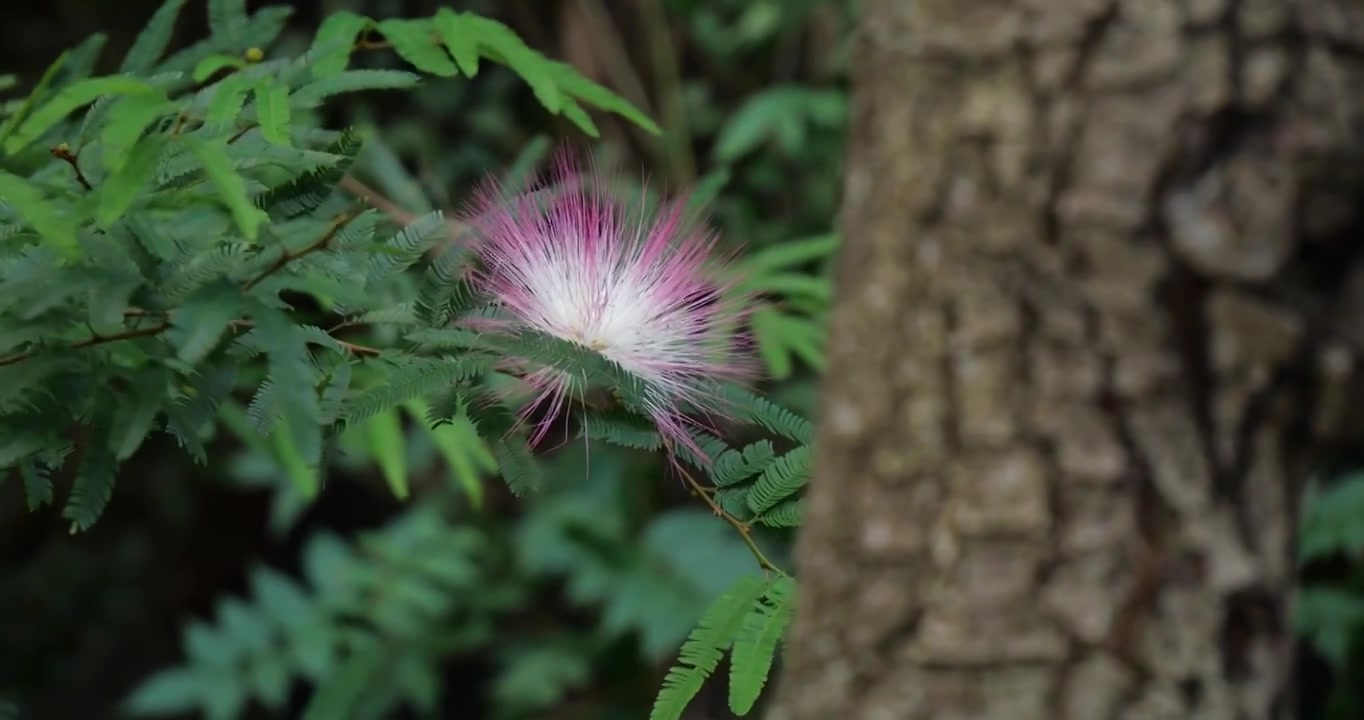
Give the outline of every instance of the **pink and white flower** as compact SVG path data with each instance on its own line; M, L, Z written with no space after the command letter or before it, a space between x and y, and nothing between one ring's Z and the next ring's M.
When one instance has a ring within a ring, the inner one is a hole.
M715 255L715 235L687 220L685 203L674 200L652 215L611 195L604 178L591 171L583 173L569 155L561 152L551 174L528 192L512 193L493 182L480 189L465 220L472 230L479 266L473 275L474 285L500 306L504 318L479 326L485 333L532 329L590 348L648 383L654 390L644 399L647 411L665 439L696 449L686 431L698 421L683 412L684 405L712 415L725 413L721 401L706 391L708 383L746 380L754 370L746 339L739 332L748 305L733 289L733 277L725 278L726 260ZM540 423L532 442L538 441L569 400L575 379L558 368L521 368L536 397L523 412L548 401L549 416Z

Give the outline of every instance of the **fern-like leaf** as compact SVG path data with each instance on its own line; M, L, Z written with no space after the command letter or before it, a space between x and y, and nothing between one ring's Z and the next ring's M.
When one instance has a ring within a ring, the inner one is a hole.
M31 512L53 503L53 492L51 480L51 470L45 465L41 464L34 460L27 460L20 465L20 471L24 484L24 490L28 509Z
M742 576L706 610L680 649L678 664L671 668L665 678L650 715L650 720L679 720L688 704L719 665L724 653L739 634L748 615L767 589L765 583L756 576Z
M794 495L807 484L810 475L812 455L811 446L805 445L793 449L771 463L754 484L748 496L747 504L754 513L761 513L773 507L779 502Z
M749 391L732 384L725 384L718 387L715 394L726 402L726 407L738 417L756 424L776 434L804 444L810 444L813 439L813 425L807 420Z
M738 715L746 715L752 708L766 683L779 641L793 614L794 580L787 576L779 576L766 588L761 601L754 604L744 619L734 643L731 658L730 689L729 703L731 711Z
M91 527L103 512L112 496L117 470L119 464L112 456L101 448L97 450L91 448L81 462L71 492L63 510L63 517L71 521L71 532L83 531Z
M367 269L368 281L370 287L385 281L394 275L405 270L418 260L441 236L449 232L442 212L438 210L419 217L392 237L382 245L372 250Z
M786 499L751 521L755 524L775 528L795 528L800 527L803 520L805 498Z
M421 396L431 396L458 383L488 372L494 366L494 360L486 356L466 355L455 359L408 357L386 361L390 366L383 369L381 383L350 399L345 405L343 416L347 424L355 424L391 409L406 401Z
M578 436L605 441L620 446L649 451L656 451L662 447L662 439L655 427L636 415L623 412L593 411L583 413L580 419L581 426Z
M139 34L120 65L120 73L144 74L150 71L165 51L173 34L176 21L187 0L165 0Z
M711 471L712 481L720 488L744 482L753 476L766 470L776 457L776 453L771 441L762 440L747 446L741 450L735 449L727 450L716 458Z

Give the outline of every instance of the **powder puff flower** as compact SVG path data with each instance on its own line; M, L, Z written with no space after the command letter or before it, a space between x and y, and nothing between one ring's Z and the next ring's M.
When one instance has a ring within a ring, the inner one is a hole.
M697 421L684 413L687 407L712 415L724 413L721 401L705 389L711 382L745 380L753 368L745 340L737 334L747 305L722 275L726 263L713 255L715 235L686 222L684 203L674 201L653 215L611 196L602 177L583 171L563 152L547 180L527 193L510 194L494 183L481 188L465 221L472 231L479 267L472 275L474 287L500 307L503 319L479 326L484 332L538 331L589 348L646 382L649 388L643 404L664 438L700 452L685 431ZM548 401L551 410L531 440L537 443L568 399L574 380L563 369L521 367L537 396L522 413Z

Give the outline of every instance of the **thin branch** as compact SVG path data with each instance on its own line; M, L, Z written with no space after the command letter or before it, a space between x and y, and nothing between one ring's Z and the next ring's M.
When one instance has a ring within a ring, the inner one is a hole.
M382 350L372 347L341 340L333 337L332 339L343 349L355 355L374 356L382 354ZM255 326L251 320L240 319L231 321L230 325L233 329L254 328ZM327 331L328 335L335 329Z
M754 556L761 568L765 571L785 575L786 573L765 556L752 537L751 529L749 525L723 509L710 495L707 488L697 481L694 476L683 467L682 463L673 456L673 464L691 490L707 504L715 514L721 517L737 530L742 540ZM672 456L671 446L668 454Z
M52 148L50 152L55 157L65 162L72 167L79 183L86 191L92 191L93 187L84 174L78 163L78 156L71 151L70 147L65 142Z
M377 356L383 352L379 349L349 342L333 338L342 348L354 354L358 355Z
M341 181L340 186L344 189L382 213L397 225L404 226L409 225L417 219L415 215L356 178L347 174ZM467 229L467 225L458 220L448 218L445 220L450 238L455 238ZM436 252L438 248L432 248L430 252Z
M234 143L247 133L259 126L257 123L250 123L244 127L241 128L226 140L226 144L230 144Z
M392 43L386 40L374 40L367 38L363 38L354 43L353 50L369 50L390 49L393 47Z
M105 336L96 335L68 346L68 350L77 350L108 343L139 337L154 336L166 331L171 326L167 321L157 325L144 328L129 330ZM39 350L35 349L0 358L0 366L6 366L16 364L33 357L38 354Z
M354 211L350 211L341 215L331 223L327 231L318 240L301 250L294 252L285 249L278 259L258 275L242 285L245 292L250 290L271 275L281 270L294 260L325 248L341 229L360 213Z
M416 219L414 215L352 176L348 175L341 180L341 187L370 205L398 224L405 226L411 223Z
M72 351L124 340L158 335L170 329L169 313L158 313L167 319L153 326L128 330L108 335L93 334L87 339L73 343L65 348ZM383 353L381 349L333 338L342 349L355 355L377 356ZM0 367L17 364L38 355L41 349L34 349L0 358ZM123 313L127 317L146 317L154 313L136 308L130 308ZM251 320L233 320L230 324L234 329L249 328L255 327Z

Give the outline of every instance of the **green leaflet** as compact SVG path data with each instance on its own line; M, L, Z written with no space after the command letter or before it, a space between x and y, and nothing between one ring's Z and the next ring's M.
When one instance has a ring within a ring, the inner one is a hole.
M793 614L794 582L790 577L780 576L767 587L761 600L753 605L744 619L734 643L731 658L730 690L729 703L731 711L738 715L745 715L752 709L766 682L781 637Z
M208 19L210 34L215 40L219 40L229 47L234 47L239 44L245 39L248 20L246 9L246 0L208 0Z
M363 143L358 133L350 129L343 131L339 138L326 148L326 152L341 156L339 161L303 173L282 184L270 188L255 198L255 205L266 211L274 221L278 222L302 216L315 210L335 193L336 186L351 166ZM342 233L342 237L347 237L359 230L371 227L374 213L366 213L350 222Z
M139 79L125 76L108 76L81 80L59 91L54 98L33 112L4 143L4 152L13 155L54 127L77 109L94 101L103 95L126 95L153 92L156 88Z
M110 174L117 174L128 161L130 154L148 126L159 118L176 110L177 106L166 97L164 92L154 91L120 98L110 107L105 124L99 135L105 167Z
M245 66L245 61L237 57L220 54L213 54L204 58L197 63L192 75L195 82L202 83L217 72L226 68L237 70Z
M668 671L650 715L650 720L680 720L687 705L718 666L723 656L741 630L754 604L759 602L768 586L760 579L752 576L743 576L707 609L679 651L678 664Z
M825 332L822 325L811 319L781 312L770 306L766 306L752 314L750 324L759 351L774 379L784 379L790 376L794 368L792 356L798 356L814 369L822 371L824 367L823 347L825 340Z
M210 103L205 118L205 122L210 125L226 125L235 121L240 113L245 102L246 95L251 87L249 78L239 74L233 74L216 83L216 90Z
M373 676L379 673L389 658L389 652L381 645L373 644L357 652L347 660L334 677L320 687L304 711L303 720L334 720L348 716L350 708L354 707L365 692Z
M407 62L424 72L443 77L452 77L458 74L458 69L444 50L436 44L436 30L432 20L417 20L389 19L377 23L376 28L393 46L394 51Z
M168 143L166 136L157 134L146 137L133 148L120 169L98 188L98 201L96 209L96 220L100 227L107 230L120 219L137 198L143 194L155 176L158 169L158 163Z
M49 201L41 189L27 180L0 170L0 201L10 204L25 221L34 227L42 237L63 255L67 257L74 257L78 251L76 243L76 224L68 211L60 210Z
M1297 555L1300 563L1328 558L1333 555L1348 556L1364 551L1364 524L1359 521L1364 515L1364 473L1353 472L1331 480L1326 487L1309 491L1303 504L1303 520L1299 531Z
M782 269L787 269L830 257L838 246L839 238L835 233L784 242L765 248L748 256L736 265L748 277L760 278Z
M4 147L17 129L30 115L38 100L43 96L70 59L72 52L68 50L63 52L52 64L48 66L34 89L17 110L0 124L0 148Z
M166 391L170 373L164 368L157 368L140 374L132 385L136 391L115 410L109 447L114 459L120 462L129 458L134 454L154 428L155 421L166 399Z
M399 413L396 408L374 416L360 425L357 429L363 434L368 450L379 466L381 472L395 497L401 500L407 498L410 492L408 483L406 459L406 447Z
M225 282L220 282L200 289L186 299L172 315L170 340L177 348L177 357L183 362L196 365L212 351L242 308L241 295L235 285Z
M533 50L507 25L491 19L474 15L466 15L464 24L470 34L477 38L483 54L507 65L530 86L537 99L551 113L558 114L564 107L562 95L557 85L551 61Z
M164 53L174 31L176 21L187 0L165 0L152 17L148 24L137 37L120 66L120 73L131 74L144 74L150 72Z
M267 76L255 86L254 93L257 118L262 134L268 142L287 147L291 146L289 134L290 110L288 87Z
M438 210L419 217L390 238L381 246L373 248L367 266L368 283L378 283L412 266L442 237L448 237L449 228L445 221L443 212Z
M480 481L481 474L495 472L498 468L496 459L466 414L461 414L440 418L449 422L439 423L433 415L433 408L428 408L424 398L415 398L403 404L415 422L425 429L446 461L455 477L476 510L483 507L483 487Z
M6 437L0 441L0 466L6 473L12 466L23 466L33 462L32 457L46 448L50 438L41 433L21 429L17 431L13 428L6 428Z
M205 141L185 136L184 141L201 162L209 178L218 191L218 197L229 210L245 238L252 241L256 240L261 225L268 220L268 216L253 204L248 196L245 181L233 168L223 141Z
M555 82L567 93L601 109L620 115L650 133L656 135L661 134L662 130L653 120L622 98L601 85L585 77L571 65L555 61L550 61L550 72Z
M470 354L452 358L401 357L392 360L381 375L383 382L351 396L344 407L343 418L347 424L357 424L413 399L433 395L465 380L471 379L489 371L494 364L492 358Z
M470 16L464 13L458 13L447 7L443 7L438 10L434 20L435 27L446 47L462 72L469 77L475 77L478 71L479 51L475 24L469 20Z
M101 449L87 451L79 466L71 491L62 513L63 517L71 521L71 534L89 529L103 512L111 498L118 464L110 453Z
M25 496L28 510L31 512L45 506L51 505L53 501L53 493L50 475L52 471L32 460L28 460L19 465L21 475L23 479Z
M368 18L346 11L337 11L327 16L320 25L309 52L315 59L312 66L312 73L314 78L320 79L340 73L346 69L355 39L371 22Z
M752 520L754 524L772 528L797 528L802 525L804 516L805 497L783 500L774 507Z

